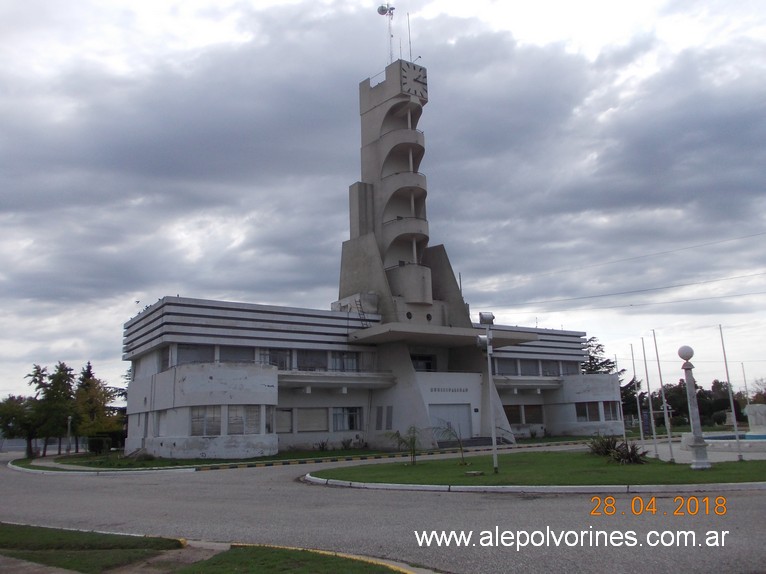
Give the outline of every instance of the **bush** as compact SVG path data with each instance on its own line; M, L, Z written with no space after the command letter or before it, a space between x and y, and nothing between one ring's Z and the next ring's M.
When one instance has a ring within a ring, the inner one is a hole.
M611 459L621 464L644 464L646 455L648 451L640 449L639 445L635 443L630 443L622 442L611 451L610 456Z
M589 445L590 453L601 456L610 456L610 454L618 445L618 439L614 436L598 436L590 440Z
M685 426L689 424L689 422L687 418L683 416L675 416L671 417L671 427Z
M102 454L109 451L111 446L111 440L109 437L98 436L94 437L88 437L88 449L90 453L97 454Z
M713 423L716 425L723 425L726 423L727 415L727 411L716 411L712 416Z
M641 449L637 443L628 443L619 441L617 437L611 436L600 436L592 439L589 443L590 453L606 457L621 464L642 464L646 462L644 458L648 452Z

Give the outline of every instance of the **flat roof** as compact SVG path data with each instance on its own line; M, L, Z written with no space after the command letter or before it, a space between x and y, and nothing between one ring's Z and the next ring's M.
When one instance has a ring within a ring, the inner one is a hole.
M481 328L453 327L437 326L396 322L375 325L365 329L354 331L349 334L349 341L368 344L375 344L395 342L403 342L422 345L433 345L447 347L455 347L476 346L476 336L485 334L485 329ZM497 348L516 345L527 342L539 340L538 334L520 331L492 330L493 346Z

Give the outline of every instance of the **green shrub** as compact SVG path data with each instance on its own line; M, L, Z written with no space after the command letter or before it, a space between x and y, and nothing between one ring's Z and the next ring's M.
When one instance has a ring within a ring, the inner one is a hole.
M89 452L96 454L102 454L109 451L111 446L111 440L109 437L101 436L96 436L94 437L88 437L88 448Z
M618 438L614 436L598 436L590 440L588 444L591 453L600 456L610 456L612 451L618 446Z
M614 448L609 455L611 459L621 464L643 464L646 462L645 458L648 451L641 449L637 443L630 443L622 442Z
M718 411L712 414L712 418L714 425L723 425L726 423L727 415L727 411Z

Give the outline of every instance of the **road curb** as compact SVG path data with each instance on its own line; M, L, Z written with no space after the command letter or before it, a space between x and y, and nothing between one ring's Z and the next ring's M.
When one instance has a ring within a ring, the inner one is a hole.
M659 485L520 485L485 486L459 485L425 485L381 483L367 483L319 478L308 473L302 477L303 482L324 486L381 490L396 490L473 493L556 494L618 494L696 492L745 491L755 491L766 490L766 482Z

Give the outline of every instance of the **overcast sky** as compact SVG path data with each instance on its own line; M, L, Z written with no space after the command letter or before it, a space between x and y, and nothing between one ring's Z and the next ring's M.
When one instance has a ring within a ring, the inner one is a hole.
M135 1L0 0L0 395L32 392L25 379L35 362L52 367L62 360L78 371L90 359L97 376L116 386L129 365L121 361L122 323L162 296L174 295L326 309L337 297L341 242L348 238L348 186L359 179L358 82L381 73L389 60L387 21L370 1ZM719 326L723 329L732 383L766 377L766 14L762 1L685 0L626 2L599 0L490 1L402 0L395 4L393 53L428 67L430 99L419 125L425 134L431 245L444 243L472 311L491 310L503 324L580 330L597 337L632 375L631 344L639 377L644 380L643 337L650 383L656 390L659 378L653 338L656 334L664 383L675 383L682 375L678 346L692 345L698 383L726 380Z

